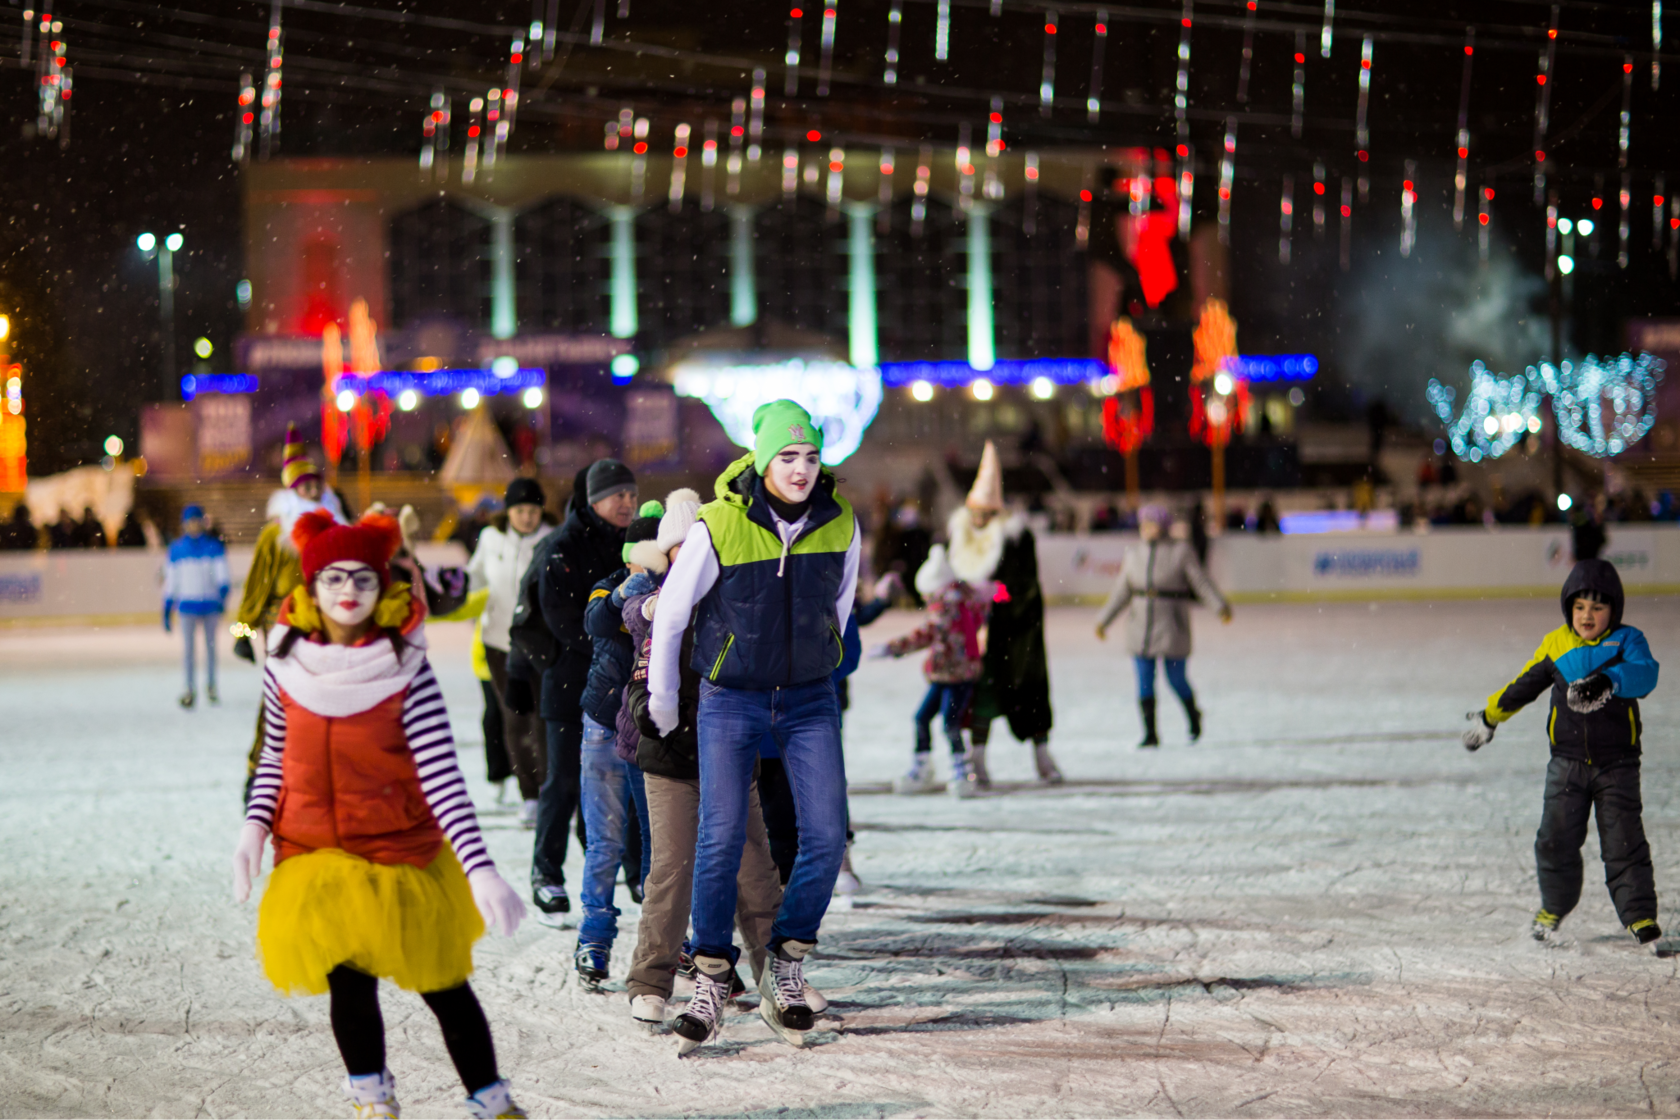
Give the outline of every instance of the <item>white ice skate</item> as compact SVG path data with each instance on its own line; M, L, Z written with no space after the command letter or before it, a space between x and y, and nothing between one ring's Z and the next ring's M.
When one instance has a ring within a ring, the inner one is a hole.
M812 986L809 982L805 982L802 991L805 1003L814 1015L826 1012L830 1005L825 996Z
M894 793L901 795L913 795L931 792L936 784L930 753L916 753L911 769L903 776L894 780Z
M955 798L966 799L977 796L979 789L968 767L966 758L961 755L952 755L952 775L946 790Z
M804 1047L805 1033L811 1029L813 1013L804 995L808 988L802 974L802 961L812 947L812 943L787 940L772 953L759 979L759 1015L782 1040L795 1047Z
M523 801L519 811L518 819L521 829L534 830L537 824L539 802L534 799Z
M345 1094L351 1101L354 1116L358 1118L400 1118L401 1110L394 1091L394 1079L388 1069L378 1074L347 1076L342 1087Z
M1034 745L1034 761L1039 781L1046 785L1058 785L1063 783L1064 779L1046 743L1041 742Z
M730 980L735 970L723 961L701 958L696 963L694 996L673 1024L673 1030L679 1036L678 1057L686 1056L703 1044L718 1037L723 1013L730 996Z
M499 1080L469 1096L464 1103L470 1115L477 1120L526 1120L527 1114L511 1097L510 1087L505 1080Z
M861 888L861 883L853 870L851 860L851 845L849 841L844 853L840 871L837 877L833 892L835 896L843 897L848 899L858 893Z
M631 1014L634 1024L650 1031L656 1030L664 1025L666 1012L666 1001L657 995L644 994L633 997L631 1001Z
M986 763L986 744L971 744L967 752L968 771L974 783L978 788L983 790L991 788L991 781Z

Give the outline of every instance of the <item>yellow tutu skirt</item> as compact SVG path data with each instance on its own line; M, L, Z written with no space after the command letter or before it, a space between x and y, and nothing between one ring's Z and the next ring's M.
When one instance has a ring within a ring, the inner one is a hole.
M408 864L380 865L339 849L323 849L286 859L274 869L260 906L257 931L258 953L268 979L284 994L322 994L328 990L327 974L341 963L419 993L446 990L464 983L473 970L472 945L484 933L484 924L458 860L447 844L424 870Z

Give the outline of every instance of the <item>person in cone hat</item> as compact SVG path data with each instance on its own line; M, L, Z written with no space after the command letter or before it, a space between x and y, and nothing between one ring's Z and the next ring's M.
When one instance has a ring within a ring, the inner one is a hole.
M987 440L973 486L965 502L949 517L947 558L957 578L972 586L993 585L992 603L981 673L969 706L970 746L966 768L981 789L990 785L986 756L992 722L1003 717L1016 739L1033 744L1036 773L1044 784L1059 784L1063 779L1047 744L1053 723L1046 650L1043 593L1039 580L1035 538L1023 515L1006 510L1001 466L994 443Z

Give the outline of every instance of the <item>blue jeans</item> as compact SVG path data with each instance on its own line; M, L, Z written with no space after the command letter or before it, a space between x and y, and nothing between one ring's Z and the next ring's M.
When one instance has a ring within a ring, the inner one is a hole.
M619 911L613 904L617 875L624 858L625 835L632 799L642 828L642 877L645 882L651 853L645 787L640 769L619 759L613 748L616 730L599 724L585 713L581 760L581 803L587 834L584 871L579 893L582 912L578 941L611 946L616 937Z
M694 953L736 961L738 954L732 943L737 899L737 878L745 839L748 796L762 736L774 735L794 794L798 825L798 854L771 932L770 949L789 939L815 943L844 856L846 823L846 778L841 748L839 707L832 681L826 679L800 686L759 690L733 689L702 682L697 730L700 778L699 824L692 903Z
M195 630L201 630L204 636L207 688L213 691L216 687L216 633L221 614L193 614L182 612L177 615L184 642L184 662L185 686L188 693L195 693Z
M1193 693L1186 675L1186 659L1160 658L1164 664L1168 682L1181 701L1188 703L1193 699ZM1139 700L1153 699L1155 695L1156 658L1136 657L1134 663L1137 680L1137 695Z
M966 752L962 736L962 718L968 706L975 687L972 682L941 683L933 681L914 717L916 728L916 754L931 753L931 724L935 714L943 713L943 728L953 755L961 755Z

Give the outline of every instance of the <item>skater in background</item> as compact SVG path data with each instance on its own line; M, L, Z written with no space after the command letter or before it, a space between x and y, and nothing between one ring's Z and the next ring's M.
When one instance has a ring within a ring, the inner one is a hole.
M737 952L732 945L737 875L751 811L752 777L764 733L775 733L798 808L800 850L770 936L770 963L760 977L760 1015L781 1038L799 1046L813 1021L803 978L803 961L815 944L845 853L846 784L832 671L844 658L843 637L855 594L861 538L854 513L819 460L823 434L802 406L784 399L763 405L753 414L754 449L719 476L716 500L704 506L666 580L654 622L648 685L650 714L662 736L679 726L679 666L691 617L694 634L690 664L705 677L697 713L700 809L692 910L697 993L675 1025L686 1050L717 1035Z
M539 545L556 521L544 508L546 497L539 482L522 476L509 482L504 493L504 508L482 532L467 567L472 589L488 591L481 623L481 635L493 686L501 706L504 741L521 796L520 824L527 829L536 827L539 788L545 776L544 728L541 719L527 709L522 712L509 703L508 663L510 626L523 578Z
M973 486L965 502L949 519L948 559L958 579L974 587L995 586L981 674L969 710L971 745L967 760L982 789L990 783L986 755L993 720L1003 716L1016 739L1033 744L1035 768L1040 781L1052 785L1064 780L1047 745L1053 722L1044 631L1044 601L1039 579L1034 535L1021 514L1005 515L1001 467L994 444L987 441Z
M283 448L282 489L271 496L267 506L268 522L259 534L236 614L234 654L255 664L258 657L257 645L265 641L282 605L302 581L298 559L291 532L299 515L324 509L336 520L343 521L342 507L331 497L330 504L323 501L323 478L309 457L294 424L288 424ZM245 794L247 802L265 738L263 725L264 709L259 705L253 742L248 752Z
M1097 620L1096 635L1103 641L1116 616L1126 612L1126 647L1134 660L1138 701L1144 733L1140 748L1159 747L1155 686L1158 661L1164 661L1168 682L1184 707L1191 742L1196 742L1202 734L1201 713L1186 674L1186 662L1192 648L1189 609L1195 602L1216 607L1221 621L1229 623L1233 612L1196 557L1192 542L1165 539L1173 519L1166 506L1148 504L1139 513L1140 542L1127 548L1116 583Z
M608 977L620 910L613 904L618 870L623 865L631 900L640 903L650 845L644 836L648 814L642 771L617 751L619 715L635 659L635 649L623 616L625 598L653 590L654 584L647 568L631 557L636 545L656 538L664 508L657 500L644 503L628 527L622 553L626 565L597 582L590 592L583 623L595 647L581 702L584 729L580 753L580 802L587 834L584 872L579 892L582 915L574 957L576 972L587 987L597 990ZM634 866L627 858L633 848Z
M700 786L696 724L702 676L691 664L693 634L685 635L679 669L678 723L663 735L649 715L647 679L653 621L660 607L657 586L679 554L701 508L697 493L684 488L670 493L656 538L633 545L629 559L646 571L628 586L621 617L638 655L618 719L620 753L631 755L644 776L650 832L650 860L628 985L633 1022L651 1029L663 1024L678 971L693 979L692 957L684 947L694 887L694 867L700 815ZM772 859L756 783L748 791L744 838L738 873L735 917L755 983L763 973L767 943L784 892ZM746 991L733 967L727 975L730 999ZM818 1011L827 1005L807 984L807 1004Z
M331 994L331 1023L348 1075L343 1087L359 1116L399 1116L377 992L381 977L420 994L437 1018L475 1117L523 1116L500 1076L488 1024L469 983L473 945L489 923L511 935L525 911L519 896L497 873L486 849L457 761L443 696L426 655L425 602L409 584L392 580L390 563L401 542L396 520L377 514L345 527L324 510L300 516L293 531L304 580L282 606L264 673L265 747L233 862L234 895L243 903L261 870L263 850L272 841L275 863L258 915L258 944L265 975L281 993Z
M980 785L981 775L970 770L963 739L963 719L982 669L980 631L985 626L991 596L957 579L942 545L934 545L915 577L917 590L927 605L928 621L904 637L872 648L869 656L898 658L922 649L930 650L922 666L929 688L915 715L915 746L911 770L893 784L896 794L924 793L933 788L935 777L932 761L932 719L941 714L951 754L950 792L957 797L972 797Z
M1620 923L1643 945L1661 938L1652 859L1642 822L1640 698L1649 694L1657 683L1658 667L1640 630L1623 624L1624 594L1617 570L1608 560L1590 559L1576 562L1560 593L1564 625L1547 634L1519 675L1468 717L1475 721L1463 737L1465 748L1474 752L1493 739L1496 727L1549 689L1552 707L1546 723L1551 750L1535 852L1541 904L1530 929L1535 940L1550 941L1580 898L1584 872L1581 853L1590 814L1596 817L1607 886Z
M599 459L577 474L564 523L545 544L533 562L533 584L536 612L531 624L543 626L555 649L555 659L540 675L540 710L546 729L547 773L540 793L532 870L533 900L542 913L538 920L557 924L570 907L563 871L568 845L568 829L579 808L584 713L581 704L593 657L593 642L584 628L584 612L593 585L623 566L624 535L638 508L636 480L629 468L615 459ZM580 843L587 838L586 822L578 814Z
M481 720L481 730L484 737L487 782L497 787L496 806L503 806L506 801L506 782L514 775L507 754L502 719L502 709L494 688L482 639L482 614L488 598L488 589L481 589L467 595L460 607L450 613L437 616L438 621L474 621L474 629L470 652L470 664L475 678L479 681L484 704Z
M165 572L162 623L166 633L172 629L172 612L178 612L184 640L185 690L179 699L180 707L191 710L195 704L195 632L202 632L205 646L206 696L210 704L219 704L216 679L216 638L231 580L223 542L205 534L204 509L195 504L184 507L181 523L182 535L170 544Z

